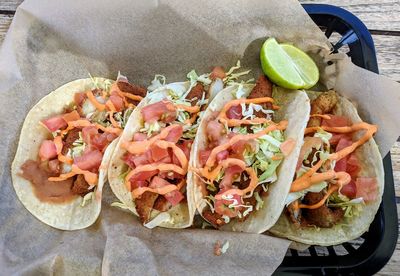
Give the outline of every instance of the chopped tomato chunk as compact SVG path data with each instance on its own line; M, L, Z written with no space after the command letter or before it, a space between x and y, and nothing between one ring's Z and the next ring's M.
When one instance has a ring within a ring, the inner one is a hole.
M340 192L344 195L351 199L355 198L357 193L357 188L355 183L352 179L348 184L343 186Z
M155 170L151 171L142 171L134 175L130 178L130 181L144 180L148 180L155 175L158 174L158 170Z
M235 178L236 178L240 176L240 173L244 170L240 167L235 165L226 169L222 180L220 184L219 183L219 188L225 190L232 188L232 184Z
M53 132L64 128L67 126L67 122L63 119L62 115L58 115L41 121L44 126L51 132Z
M88 151L83 154L82 156L76 157L74 159L74 164L81 168L79 169L92 171L93 170L98 170L101 164L103 155L102 154L99 150L91 150L93 151Z
M51 140L44 140L41 145L39 151L39 156L42 161L43 161L55 158L57 155L57 151L55 143Z
M181 136L182 136L183 132L183 127L180 125L176 125L171 129L165 139L165 141L176 143L177 143Z
M173 103L169 101L160 101L146 106L141 110L141 111L143 118L145 122L152 122L160 120L167 123L175 120L177 115L177 111Z
M242 107L240 104L235 106L230 107L226 113L228 119L241 119L242 117Z
M213 121L209 121L206 127L206 132L209 140L212 141L217 141L222 138L220 137L224 135L225 135L226 131L224 125L219 122L217 121L219 120L211 120Z
M113 92L109 99L111 101L115 108L117 112L119 112L123 110L124 106L124 102L122 97L117 94L117 92Z
M180 191L176 190L175 190L163 195L171 204L173 206L177 205L178 203L184 199L184 197ZM172 184L160 177L156 176L152 179L152 180L149 186L149 187L154 188L159 188L168 185Z

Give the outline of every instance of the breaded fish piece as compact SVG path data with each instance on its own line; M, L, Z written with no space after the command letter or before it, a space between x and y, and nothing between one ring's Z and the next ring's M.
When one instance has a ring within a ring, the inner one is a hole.
M310 114L313 115L317 114L320 115L331 113L335 107L338 101L338 98L336 92L332 90L329 90L329 91L321 93L316 99L312 101L311 106L311 110ZM321 125L321 120L323 120L319 117L311 117L308 123L308 127L317 127Z

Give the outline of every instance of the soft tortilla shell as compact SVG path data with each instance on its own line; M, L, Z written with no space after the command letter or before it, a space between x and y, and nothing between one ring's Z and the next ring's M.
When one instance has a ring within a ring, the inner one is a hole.
M275 103L282 107L274 113L274 121L288 120L289 124L284 133L286 139L290 138L294 139L296 143L294 148L290 155L286 157L277 170L277 174L278 180L269 186L268 192L268 196L263 198L264 203L262 209L252 212L244 222L240 222L233 220L229 223L221 228L222 230L261 233L272 227L278 218L284 207L284 201L289 191L292 180L295 173L296 164L303 140L303 134L309 117L310 107L309 100L305 92L299 91L291 91L280 88L274 88L274 95ZM200 166L198 155L199 150L205 149L207 145L206 126L211 115L216 111L220 111L226 103L235 98L233 92L237 90L237 86L232 86L226 88L218 94L210 104L205 113L194 142L192 155L194 156L192 166L199 168ZM206 206L204 197L206 194L205 185L198 176L190 172L191 181L188 187L193 194L195 205L200 215ZM249 95L254 85L243 85L247 95Z
M365 205L360 215L347 220L345 224L338 224L331 228L321 228L317 230L314 228L304 228L296 229L284 213L283 213L274 227L270 229L270 232L277 236L284 237L294 241L301 242L306 244L326 246L339 244L357 238L369 229L369 225L371 224L380 205L382 198L384 187L384 172L382 158L379 152L378 147L373 138L356 150L356 155L361 163L362 169L360 173L361 176L376 177L378 185L378 200L372 203ZM347 116L354 124L362 121L358 114L354 105L347 99L340 97L335 114ZM308 92L311 100L317 97L318 94L314 92ZM358 133L359 138L363 133Z
M66 230L74 230L86 228L95 222L100 213L101 207L102 190L107 173L106 168L116 141L109 145L105 152L99 172L99 179L94 198L84 206L81 206L82 198L80 197L66 203L59 204L42 202L35 196L31 183L27 180L20 176L20 168L25 161L29 159L36 160L41 143L43 140L47 139L49 133L47 129L39 123L42 120L57 114L61 114L66 106L73 101L75 92L79 92L94 88L92 79L88 78L73 81L60 87L43 98L32 108L26 117L22 128L19 142L15 158L12 164L12 175L13 185L19 199L29 212L41 221L55 228ZM107 80L103 78L94 78L94 81L101 83Z
M129 210L137 216L138 214L135 207L135 203L131 196L131 194L124 184L124 180L119 176L127 170L127 165L123 162L122 158L127 151L121 147L122 143L127 141L131 141L134 134L142 128L143 124L141 112L142 108L149 104L150 100L149 96L142 100L132 113L123 132L112 156L110 164L109 163L108 177L111 189L119 200L127 206ZM187 202L182 202L164 213L169 213L170 218L160 223L158 226L168 228L184 228L188 227L192 224L195 210L192 201L191 194L187 192ZM160 88L150 94L154 97L154 93L158 93L160 98L166 98L168 86ZM152 220L157 217L160 213L153 209L152 214ZM177 83L174 85L180 85L190 87L188 82L183 83Z

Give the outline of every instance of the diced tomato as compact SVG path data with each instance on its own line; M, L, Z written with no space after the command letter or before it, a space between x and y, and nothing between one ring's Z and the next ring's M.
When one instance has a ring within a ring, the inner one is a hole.
M226 74L224 70L221 66L216 66L216 68L215 66L210 74L210 79L215 80L216 78L223 79L226 77Z
M348 184L343 186L340 192L344 195L351 199L355 198L357 193L357 188L355 183L352 179Z
M74 164L78 166L80 169L85 170L98 170L101 164L103 156L101 152L98 150L91 150L93 151L84 152L83 156L75 157L74 160Z
M134 169L136 167L134 161L134 157L136 157L132 154L128 152L128 153L125 154L122 158L122 159L130 168Z
M332 137L329 141L331 145L337 145L340 140L343 139L351 139L349 135L347 134L336 133L332 133Z
M203 167L206 163L210 155L212 150L199 150L199 161L201 166Z
M352 144L352 140L350 138L346 137L345 137L340 140L339 141L335 151L337 152L345 148L350 146Z
M173 103L169 101L161 101L145 106L141 111L144 122L151 122L155 121L160 120L167 123L175 120L177 115L176 109Z
M105 148L110 142L108 139L108 134L106 133L100 133L102 134L98 134L93 137L92 137L90 145L91 145L91 147L95 148L101 151L103 151Z
M173 206L177 205L180 202L184 199L184 195L179 191L178 190L174 190L164 195L164 196L171 204Z
M142 154L141 155L137 155L132 157L132 160L134 164L137 168L137 166L145 165L150 163L146 156L147 155Z
M151 153L152 159L154 162L158 162L164 158L168 157L169 159L170 157L167 149L164 149L159 147L155 145L152 145L150 149Z
M346 172L347 170L347 157L345 157L341 159L336 162L334 169L337 172Z
M184 153L187 159L188 161L190 157L190 155L191 147L193 142L192 140L184 140L177 144L177 145ZM181 165L179 161L173 152L171 150L172 162L173 163L177 165Z
M53 132L64 128L67 126L67 122L63 119L62 115L58 115L41 121L44 126L51 132Z
M154 170L152 171L142 171L132 176L130 179L131 182L141 180L141 181L148 180L155 175L158 174L158 170Z
M190 156L191 147L193 142L192 140L183 140L183 142L178 144L177 146L184 152L187 159L189 160Z
M359 173L361 169L358 159L355 153L353 153L348 157L347 161L347 165L346 172L350 174L353 179L355 179Z
M229 154L229 151L228 150L225 150L218 152L216 156L216 159L219 161L221 161L228 158Z
M130 179L131 189L131 191L140 187L147 187L148 185L148 183L149 182L140 180L132 181L132 179Z
M76 105L81 106L87 97L85 92L79 92L74 94L74 101Z
M98 131L96 127L92 126L87 126L89 127L84 127L82 130L82 135L83 141L87 144L91 144L91 138L98 134Z
M136 133L135 133L133 137L133 141L143 141L147 139L147 134L138 132Z
M182 136L183 132L183 127L180 125L176 125L170 130L168 134L164 140L170 142L177 143L181 136Z
M113 92L109 99L111 101L115 108L117 112L122 111L124 106L124 102L122 97L120 96L115 92L114 94Z
M328 115L332 118L328 119L323 119L322 122L322 126L335 127L339 127L350 126L351 124L350 120L346 117L344 116L332 115Z
M377 182L376 178L370 177L357 177L356 182L357 192L356 197L362 197L365 202L368 202L376 200L377 198L378 189Z
M226 131L224 125L218 122L218 120L211 120L213 121L209 121L206 127L206 131L208 139L211 141L216 141L220 140L222 135L226 134Z
M42 161L51 159L57 156L57 151L55 143L51 140L44 140L41 145L39 151L39 156Z
M75 110L73 110L73 111L62 115L62 117L66 122L79 120L80 118L80 117L79 113Z
M235 207L229 208L229 204L230 205L236 201L238 205L239 204L242 204L242 200L240 196L236 194L234 194L232 198L228 200L224 199L216 200L215 203L214 208L215 206L215 212L221 215L225 215L231 218L236 217L241 208L239 207ZM223 192L222 190L220 193Z
M219 188L222 190L226 190L232 188L232 185L234 178L238 177L239 175L243 170L241 167L237 166L231 166L226 169L223 177L221 183L220 181Z
M230 107L226 113L228 119L241 119L242 117L242 107L240 104L235 106Z
M173 191L168 193L163 196L171 203L172 206L178 205L177 204L184 199L184 197L180 191L176 190ZM149 186L149 187L154 188L159 188L168 185L172 184L160 177L156 176L152 179L152 180Z

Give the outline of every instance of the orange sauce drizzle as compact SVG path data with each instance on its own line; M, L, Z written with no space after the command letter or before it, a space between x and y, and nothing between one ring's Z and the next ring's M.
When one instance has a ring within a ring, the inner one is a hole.
M98 102L94 95L93 94L91 90L90 90L86 92L86 95L91 103L100 111L103 111L105 109L105 105Z
M162 130L159 134L154 136L147 140L143 141L130 141L132 142L127 141L123 141L121 145L121 147L125 149L129 152L133 154L140 154L145 152L154 142L158 140L162 140L166 138L171 130L176 127L182 127L179 125L175 124L167 127Z
M178 185L171 184L161 187L156 188L144 187L139 187L135 189L131 192L132 196L134 199L139 197L140 196L145 192L151 192L156 193L162 195L164 195L175 190L179 190L184 186L186 182L185 179L182 179Z
M246 104L254 103L255 104L271 102L271 104L274 100L272 98L268 97L261 97L263 98L259 98L249 99L243 98L230 101L227 103L225 105L222 109L218 117L219 121L222 123L227 125L228 127L244 125L245 124L259 124L268 122L268 123L272 121L266 118L255 118L251 120L233 119L228 119L226 113L232 106L236 106L243 103Z
M336 183L329 188L327 193L322 200L315 204L309 205L300 204L298 208L316 209L323 205L329 196L331 194L338 189L351 181L351 178L349 174L345 172L336 172L332 170L322 173L316 173L325 161L330 160L330 161L342 159L356 150L360 146L367 142L377 131L377 126L362 122L361 123L357 123L351 126L341 127L327 127L329 126L311 127L305 129L305 134L313 133L319 129L322 129L329 132L342 133L348 133L362 130L366 131L361 138L350 145L335 153L330 154L327 160L320 160L307 172L293 182L291 187L290 192L297 192L306 189L316 183L326 180L336 180Z

